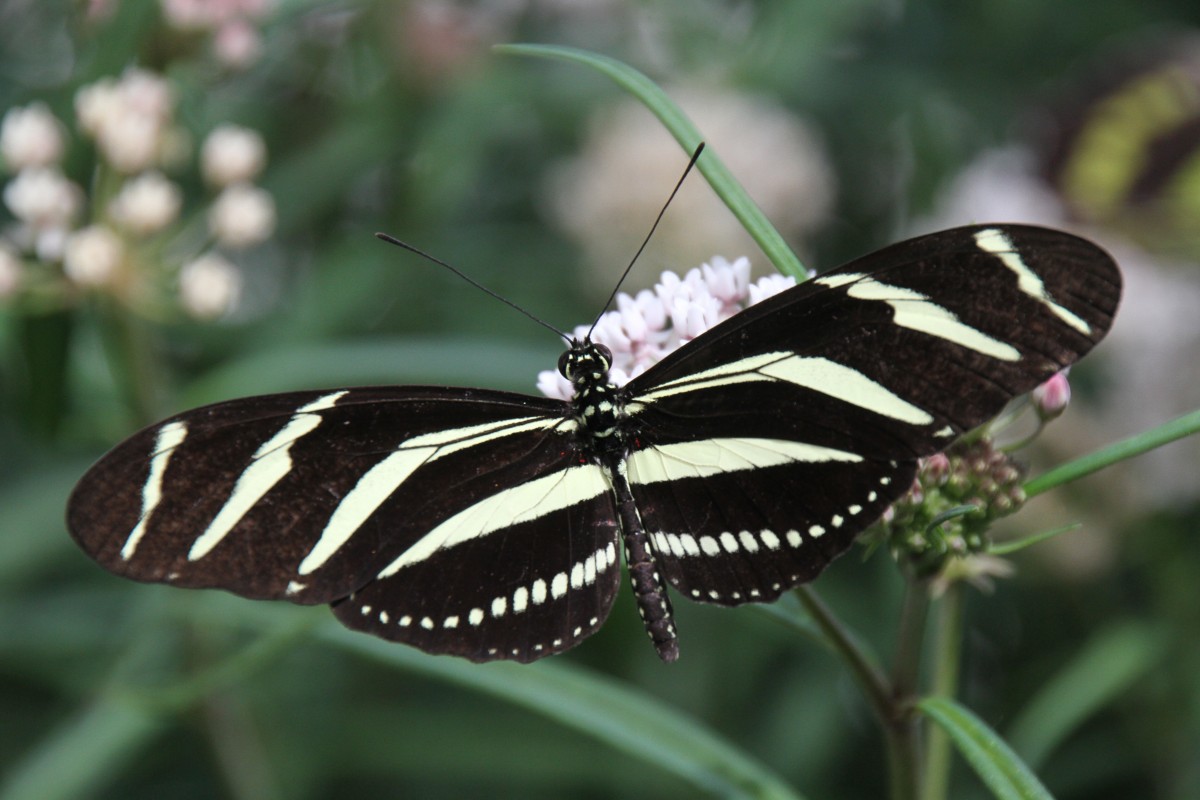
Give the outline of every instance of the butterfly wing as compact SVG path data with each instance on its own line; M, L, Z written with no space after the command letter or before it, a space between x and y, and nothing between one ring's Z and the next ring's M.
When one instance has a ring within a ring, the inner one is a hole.
M910 485L917 458L936 452L1090 350L1108 331L1120 297L1121 277L1112 259L1095 245L1069 234L1035 227L1007 225L957 228L890 246L753 306L686 345L627 385L636 446L628 465L634 495L668 581L689 597L727 604L769 599L817 574Z
M68 504L68 527L81 548L110 571L129 578L188 587L220 587L248 597L339 604L336 614L348 625L436 652L453 652L475 658L536 658L576 643L575 628L593 629L606 617L616 591L615 549L616 525L608 484L598 466L581 462L565 404L558 401L476 390L406 387L295 393L237 400L187 412L134 435L101 459L79 482Z

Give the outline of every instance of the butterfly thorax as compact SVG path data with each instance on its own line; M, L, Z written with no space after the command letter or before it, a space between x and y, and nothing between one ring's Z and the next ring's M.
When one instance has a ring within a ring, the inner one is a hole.
M572 383L574 393L571 405L574 418L580 426L580 431L597 455L624 450L621 421L625 416L622 392L609 380L608 373L612 360L611 352L606 346L586 340L573 341L570 348L561 355L558 366L560 373Z

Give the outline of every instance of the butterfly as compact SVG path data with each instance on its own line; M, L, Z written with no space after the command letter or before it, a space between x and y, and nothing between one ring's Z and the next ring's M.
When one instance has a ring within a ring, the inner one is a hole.
M416 386L347 388L249 397L186 411L136 433L100 459L79 482L68 503L68 527L79 546L107 570L131 579L193 588L219 587L250 598L330 605L343 625L438 654L528 662L573 648L603 625L618 592L623 560L646 631L664 662L678 658L678 638L668 589L691 600L728 606L770 601L816 576L913 484L918 458L935 453L1092 349L1110 328L1121 294L1121 272L1102 248L1072 234L1038 227L996 224L955 228L894 244L764 300L696 337L621 387L610 381L611 351L587 337L572 340L557 365L574 389L569 401L483 389Z

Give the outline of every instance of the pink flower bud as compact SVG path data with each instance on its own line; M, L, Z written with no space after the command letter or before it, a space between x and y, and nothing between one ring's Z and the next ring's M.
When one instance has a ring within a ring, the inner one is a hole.
M1059 372L1034 389L1031 394L1033 402L1039 416L1043 420L1050 420L1058 417L1064 412L1070 400L1071 394L1070 386L1065 372Z

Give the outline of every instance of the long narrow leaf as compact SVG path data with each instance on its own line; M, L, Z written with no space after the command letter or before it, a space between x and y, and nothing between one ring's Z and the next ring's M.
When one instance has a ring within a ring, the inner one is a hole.
M661 89L642 73L614 59L575 48L542 45L514 44L494 47L498 53L559 59L588 66L607 76L643 103L662 123L689 155L704 138L692 121ZM710 145L696 165L718 195L781 273L803 280L807 277L806 271L779 233L756 205Z
M1038 693L1011 725L1009 738L1014 748L1033 767L1039 766L1055 748L1085 721L1107 705L1160 661L1164 651L1162 638L1142 624L1120 623L1113 625L1095 636L1050 680L1044 683Z
M490 694L549 717L661 769L670 771L712 795L757 798L800 798L781 779L761 763L733 747L698 723L647 695L640 694L619 683L562 662L542 662L532 667L503 662L478 666L454 659L429 657L414 650L355 633L331 623L318 630L320 638L347 651L408 671L414 671Z
M1024 487L1027 496L1032 497L1061 485L1081 478L1120 461L1126 460L1174 441L1200 432L1200 410L1196 410L1171 421L1108 446L1091 454L1062 465L1027 482Z
M1050 793L1016 754L994 731L968 709L948 697L929 697L920 701L916 706L948 734L958 750L993 794L1003 800L1050 800Z
M0 800L55 800L89 796L120 770L135 753L147 747L162 728L166 718L156 712L118 698L106 698L87 708L66 722L47 739L38 744L0 784Z

